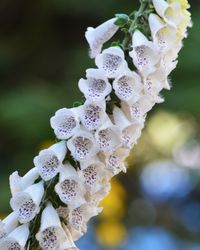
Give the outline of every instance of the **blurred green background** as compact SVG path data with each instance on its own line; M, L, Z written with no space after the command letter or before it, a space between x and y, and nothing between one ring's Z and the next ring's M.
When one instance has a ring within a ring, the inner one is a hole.
M149 114L147 124L142 137L131 155L129 160L130 168L127 175L123 174L113 181L113 190L111 194L103 203L106 211L92 224L87 236L80 241L81 250L91 249L156 250L200 250L200 153L199 149L200 137L200 48L200 2L195 0L191 1L194 26L189 32L189 37L185 42L184 48L180 54L178 67L171 76L173 87L172 91L163 91L166 102L158 106ZM95 66L93 61L89 59L87 44L83 34L88 26L95 26L112 17L116 13L129 13L139 6L137 0L72 0L24 1L0 0L0 7L0 175L0 211L2 215L8 213L10 193L8 180L10 173L19 169L21 176L33 166L32 160L41 148L45 147L54 141L54 135L50 127L49 120L56 110L63 107L71 107L73 102L81 98L77 85L78 80L85 75L86 68ZM157 175L152 166L157 167L164 170ZM174 171L169 171L169 164L176 164ZM160 189L164 192L158 193L153 192ZM153 162L153 166L146 165Z

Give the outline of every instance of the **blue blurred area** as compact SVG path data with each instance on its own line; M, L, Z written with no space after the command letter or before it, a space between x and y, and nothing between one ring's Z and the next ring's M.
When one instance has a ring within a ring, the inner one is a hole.
M200 202L195 202L193 201L189 203L184 205L182 211L180 211L180 219L184 227L188 230L194 233L200 233Z
M144 192L154 200L159 201L165 201L171 199L182 198L190 194L193 189L195 185L190 174L189 170L181 167L172 162L155 162L157 163L152 163L146 166L143 171L141 175L141 185Z
M139 227L132 230L131 231L128 239L122 249L127 250L176 250L180 249L179 243L178 242L170 233L165 230L161 228L154 227L146 228Z

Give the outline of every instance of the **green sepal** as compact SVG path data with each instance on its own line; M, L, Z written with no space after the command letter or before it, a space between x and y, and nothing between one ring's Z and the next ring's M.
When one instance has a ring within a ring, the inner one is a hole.
M137 13L137 11L133 11L129 16L130 19L133 20L134 20Z
M121 46L121 42L119 41L115 41L111 43L111 46L116 47L114 46L119 46L120 47Z
M123 28L120 30L126 34L129 33L129 29L127 28Z
M115 22L115 26L116 25L121 27L128 23L129 19L129 16L125 14L115 14L116 18L117 18Z
M82 102L78 101L77 101L73 103L73 107L78 107L82 105Z

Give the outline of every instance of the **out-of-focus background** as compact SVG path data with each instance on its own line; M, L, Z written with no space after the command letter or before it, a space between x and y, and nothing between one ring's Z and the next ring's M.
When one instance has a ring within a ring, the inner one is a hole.
M163 91L166 102L156 107L149 115L145 130L138 144L133 151L129 159L130 167L127 174L122 174L117 178L113 180L111 193L102 204L105 208L104 213L91 223L87 235L77 243L81 250L98 250L108 249L133 250L200 250L200 80L200 52L199 48L200 40L200 1L191 0L194 26L189 32L189 36L180 55L178 67L171 76L173 87L171 92ZM20 0L16 1L8 0L0 0L0 7L0 212L2 217L10 211L9 204L10 194L8 180L9 174L18 169L22 175L32 167L32 159L40 149L49 146L54 140L54 135L49 124L49 120L56 110L63 107L71 107L73 101L79 100L81 97L76 84L80 78L85 76L85 70L89 67L93 67L93 61L89 59L87 44L84 37L84 32L88 26L95 26L112 17L116 13L130 13L139 5L137 0L64 0L34 1Z

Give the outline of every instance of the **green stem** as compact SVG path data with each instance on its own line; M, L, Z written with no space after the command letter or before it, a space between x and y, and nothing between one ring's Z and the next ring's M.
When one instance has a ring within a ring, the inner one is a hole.
M56 176L48 182L46 184L45 190L40 206L40 212L34 219L30 224L30 236L27 242L27 244L26 248L29 249L36 249L39 247L37 242L34 236L38 232L40 224L41 215L43 210L45 207L47 201L49 201L53 193L55 184L58 182L58 176Z
M139 18L144 14L146 9L148 6L150 2L151 1L146 0L142 0L141 3L141 5L139 9L134 15L135 18L134 19L131 23L129 29L127 34L126 32L126 35L122 43L123 49L125 50L129 50L130 45L133 32L137 29L138 23Z

